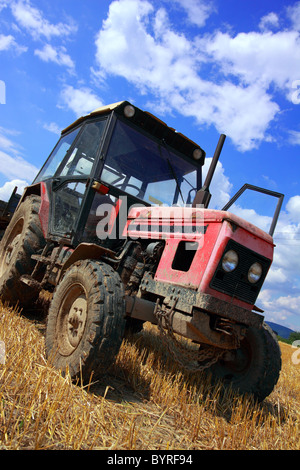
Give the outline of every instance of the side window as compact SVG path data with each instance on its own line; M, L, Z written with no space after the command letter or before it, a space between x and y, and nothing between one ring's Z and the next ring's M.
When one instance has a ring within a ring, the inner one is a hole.
M58 142L56 146L42 169L35 180L35 182L41 181L53 176L64 158L77 135L80 128L78 128L61 138Z
M91 172L102 137L106 121L107 120L101 120L101 121L89 123L85 125L81 134L76 142L72 152L60 173L60 176L88 176Z

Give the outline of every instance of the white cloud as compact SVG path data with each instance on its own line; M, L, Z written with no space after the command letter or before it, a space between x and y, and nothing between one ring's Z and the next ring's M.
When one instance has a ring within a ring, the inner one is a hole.
M250 208L241 207L237 204L234 204L229 210L233 212L240 217L258 227L268 233L271 225L272 219L272 217L265 215L258 214L254 209Z
M29 181L31 182L37 174L38 170L35 166L28 162L22 157L21 152L21 147L12 140L10 136L14 136L18 134L17 132L0 127L0 173L9 179L17 179Z
M273 265L269 273L268 274L268 281L269 285L273 284L274 285L283 284L287 282L288 281L287 274L285 273L283 268L277 268L275 265L273 268Z
M263 32L241 33L235 36L219 32L211 36L198 36L192 40L172 29L165 9L160 8L156 11L151 3L145 0L120 0L111 2L108 15L96 39L96 58L101 76L112 74L123 77L138 87L143 95L150 91L154 96L156 102L152 105L162 109L175 110L185 115L194 117L199 125L214 125L219 132L227 133L239 150L244 151L258 147L263 140L270 141L269 126L281 109L274 99L269 87L273 84L285 93L287 99L291 99L291 83L299 76L300 50L299 34L295 31ZM202 66L214 68L214 79L210 80L209 73L202 73ZM192 6L192 2L184 2L185 7ZM274 15L267 18L275 23Z
M287 14L292 23L293 28L296 30L300 31L300 3L299 1L292 5L288 6L287 9Z
M190 23L200 27L204 26L209 16L215 11L215 7L213 1L195 0L171 0L172 3L176 3L180 5L185 11L187 15L188 19Z
M287 326L296 331L300 331L300 295L287 295L278 297L278 290L272 289L264 289L259 296L259 300L257 304L264 310L264 315L267 321L271 321L275 322L279 324L283 324Z
M262 31L235 34L218 31L212 35L198 35L192 39L174 30L169 20L167 11L161 7L155 10L153 4L145 0L115 0L110 5L108 15L96 37L96 58L99 68L98 73L103 77L110 74L123 77L138 88L142 94L151 93L154 97L152 106L169 112L175 110L186 116L192 116L200 126L212 125L229 136L240 151L246 151L258 147L262 141L271 141L270 126L280 111L280 106L275 100L274 90L279 91L292 103L295 92L291 86L299 77L300 47L299 33L294 28L273 32L266 27L279 27L279 16L272 12L263 17L260 24ZM176 5L180 5L187 12L194 12L193 18L200 23L205 21L208 16L197 17L197 12L202 9L209 15L213 11L214 5L194 0L176 0ZM300 1L293 11L293 19L300 8ZM209 77L213 70L213 80Z
M19 145L17 144L12 140L11 140L10 136L17 136L19 133L16 131L0 127L0 149L11 152L14 154L19 154L21 149Z
M291 327L300 330L300 289L299 270L300 248L300 196L296 195L288 200L285 208L282 212L279 219L274 236L274 241L275 245L273 262L264 285L264 290L260 293L257 304L261 306L265 311L266 318L280 323L282 321L289 322Z
M259 298L262 306L265 310L266 320L273 321L280 324L283 323L298 331L300 330L299 323L300 315L299 317L300 307L300 295L291 295L281 296L277 297L273 290L268 289L264 289L261 293Z
M61 97L62 105L59 107L66 107L70 109L75 113L77 117L87 114L91 112L95 109L103 105L103 103L97 95L90 89L85 87L76 89L69 85L64 87L61 93Z
M263 87L266 92L272 82L278 87L286 92L290 92L291 86L293 81L299 78L300 45L298 32L285 30L274 33L269 31L260 33L256 32L240 33L233 37L226 33L219 32L212 37L206 39L206 48L211 57L219 63L224 73L233 75L240 78L244 84L256 84Z
M60 135L62 130L56 123L52 122L50 123L45 123L43 124L43 128L55 134Z
M0 173L9 179L23 178L31 182L37 174L38 170L36 167L28 162L23 158L19 156L12 156L0 150Z
M6 36L2 34L0 34L0 50L6 50L10 48L14 42L15 41L13 36L11 35Z
M212 196L211 198L209 207L213 209L220 209L229 201L230 197L230 192L232 188L232 184L230 183L229 179L225 174L223 166L221 162L218 162L215 171L214 176L211 183L210 192ZM205 163L203 167L203 181L205 180L212 158L206 158Z
M291 197L288 202L286 206L287 211L288 211L291 218L295 222L300 224L300 196L298 195L294 195L296 196Z
M0 0L0 11L8 6L8 0Z
M75 67L74 63L70 56L68 55L64 46L58 47L56 48L49 44L47 44L41 49L37 49L33 52L42 60L46 62L53 62L57 64L62 66L66 66L70 71L73 71Z
M19 179L15 179L11 181L7 181L1 188L0 186L0 199L4 201L8 201L15 187L17 187L17 192L18 194L22 194L26 186L30 185L27 181Z
M274 28L278 28L279 26L279 18L277 14L273 12L270 13L262 17L259 24L259 28L264 31L267 30Z
M0 51L9 50L13 49L15 52L20 53L27 51L27 47L25 46L21 46L18 44L17 43L15 39L12 35L7 35L0 34Z
M293 145L300 145L300 132L298 131L290 130L289 133L289 142Z
M77 27L72 20L68 23L64 23L60 22L56 24L52 24L45 18L40 10L31 5L30 0L20 0L16 1L13 1L10 6L14 17L20 26L26 29L31 34L34 39L45 37L48 39L55 37L67 36L77 31Z

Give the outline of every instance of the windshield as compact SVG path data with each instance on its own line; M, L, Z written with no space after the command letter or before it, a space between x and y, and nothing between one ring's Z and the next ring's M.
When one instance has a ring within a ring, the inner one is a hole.
M190 204L195 196L197 183L197 165L180 157L164 145L153 140L120 121L117 121L108 151L101 179L105 182L143 200L148 203L155 205Z

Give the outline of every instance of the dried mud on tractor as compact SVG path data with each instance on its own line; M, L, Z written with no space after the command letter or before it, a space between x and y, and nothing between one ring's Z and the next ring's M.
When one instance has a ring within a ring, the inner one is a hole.
M73 378L80 376L85 382L102 376L113 363L127 330L140 332L145 321L157 325L164 343L179 364L195 373L206 369L215 381L221 379L242 393L249 393L262 400L271 393L278 380L281 366L280 350L275 336L264 322L263 313L255 304L273 259L273 235L283 199L282 194L246 184L222 210L210 210L210 185L226 136L221 135L206 178L202 183L202 169L206 154L201 147L154 116L137 108L125 101L100 108L76 121L63 131L61 137L32 184L25 189L12 216L5 220L5 231L0 244L0 294L3 300L24 307L32 306L42 288L53 294L48 313L45 343L47 356L62 373L68 371ZM266 194L278 199L269 234L228 210L245 190ZM192 341L197 348L188 348L179 340L180 336Z

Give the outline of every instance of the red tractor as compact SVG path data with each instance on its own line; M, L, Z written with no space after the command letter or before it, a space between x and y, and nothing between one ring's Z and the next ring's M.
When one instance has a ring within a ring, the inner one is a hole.
M222 210L209 210L210 185L225 138L221 135L204 184L201 175L206 153L195 143L152 115L125 101L97 109L87 116L79 119L63 131L60 139L32 184L26 188L0 243L0 293L2 300L25 307L34 305L42 289L53 292L48 314L45 343L47 356L63 374L67 369L73 378L80 376L86 382L103 374L114 361L127 329L138 333L146 321L157 324L164 340L180 364L196 372L207 368L214 379L221 379L243 393L249 393L262 400L271 393L278 379L281 366L281 354L276 338L255 303L273 259L273 234L284 195L246 184ZM245 189L263 192L279 199L269 234L227 210ZM189 347L177 337L184 336L200 347Z

